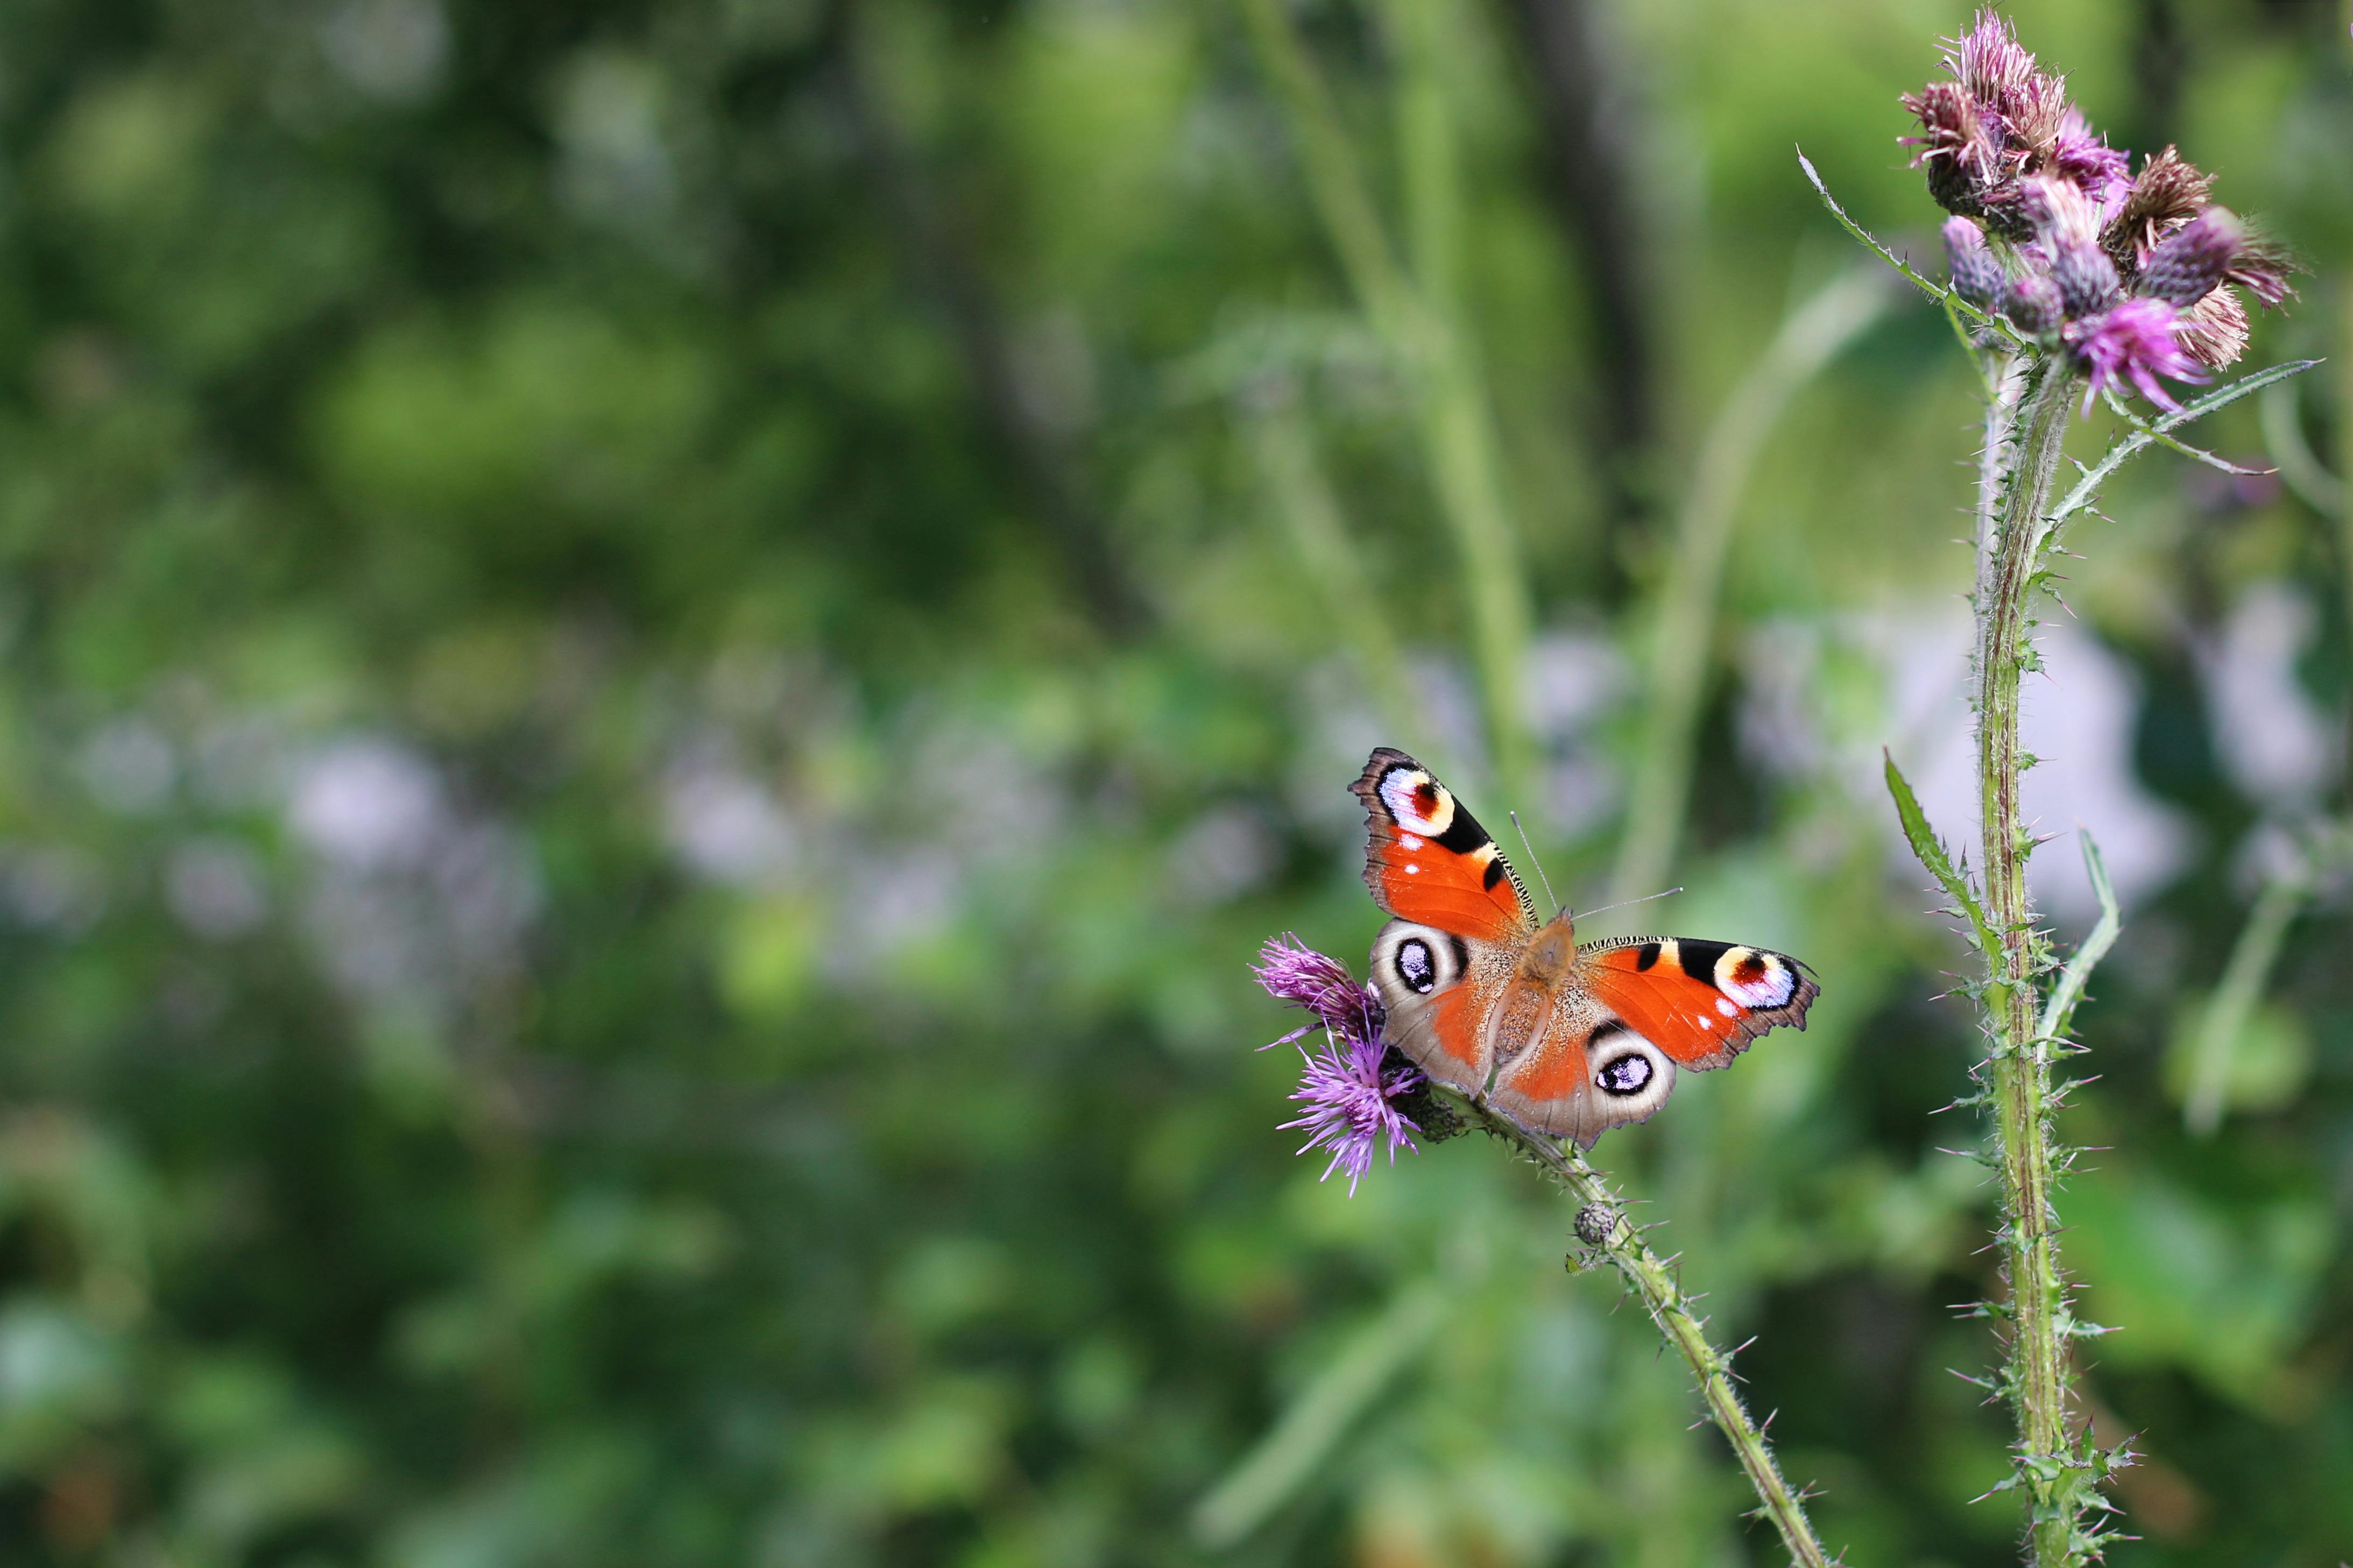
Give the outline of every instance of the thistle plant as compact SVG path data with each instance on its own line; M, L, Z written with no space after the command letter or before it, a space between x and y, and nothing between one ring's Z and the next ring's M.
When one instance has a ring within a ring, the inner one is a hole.
M2116 934L2116 908L2088 836L2084 849L2104 918L2064 965L2030 904L2026 868L2037 840L2021 810L2021 681L2039 666L2031 631L2066 525L2095 506L2102 485L2125 461L2154 444L2238 473L2170 432L2305 365L2280 365L2180 404L2171 384L2200 384L2241 357L2248 340L2243 292L2272 307L2289 293L2284 259L2210 197L2211 181L2169 147L2133 166L2067 102L2064 79L2042 69L2003 19L1987 11L1946 52L1947 77L1902 100L1920 124L1911 144L1931 195L1951 216L1944 226L1947 284L1924 279L1853 224L1804 166L1836 217L1946 309L1981 375L1986 408L1976 508L1973 681L1980 837L1975 871L1940 843L1891 758L1885 774L1909 842L1940 884L1985 968L1962 988L1978 1005L1989 1046L1969 1102L1989 1113L1989 1160L2000 1176L1999 1249L2008 1296L1981 1309L2002 1326L2006 1359L1989 1386L2011 1407L2017 1428L2013 1471L2000 1488L2021 1493L2027 1511L2027 1560L2046 1568L2097 1558L2116 1511L2100 1486L2130 1455L2098 1444L2072 1402L2073 1342L2105 1331L2077 1317L2059 1250L2055 1189L2072 1160L2053 1124L2067 1088L2056 1067L2080 1051L2068 1028L2092 968ZM2063 493L2063 444L2072 416L2103 401L2126 427ZM2152 420L2128 405L2134 394L2163 412Z
M1944 282L1923 274L1850 219L1801 155L1799 166L1836 220L1944 310L1980 377L1987 411L1977 480L1974 686L1981 833L1976 866L1947 850L1891 758L1885 773L1907 840L1941 885L1984 967L1961 988L1979 1006L1988 1044L1969 1103L1989 1113L1987 1162L2000 1175L1998 1247L2006 1292L1979 1310L2000 1324L2006 1356L1989 1385L2017 1419L2013 1468L1999 1488L2023 1500L2029 1563L2056 1568L2097 1558L2116 1511L2100 1488L2130 1455L2096 1443L2071 1399L2073 1342L2105 1331L2076 1318L2059 1255L2054 1191L2071 1159L2055 1133L2073 1015L2120 922L2095 847L2084 847L2103 918L2064 963L2031 909L2025 871L2036 842L2021 807L2020 689L2037 664L2032 631L2062 537L2126 460L2157 445L2233 473L2247 472L2180 442L2174 431L2308 364L2284 364L2181 400L2242 358L2248 342L2247 297L2274 307L2288 296L2286 260L2211 196L2211 181L2169 147L2139 162L2105 142L2001 19L1987 11L1946 50L1946 78L1902 99L1919 132L1905 139L1943 209ZM1270 994L1311 1015L1281 1046L1323 1031L1320 1049L1302 1047L1301 1114L1284 1124L1354 1190L1376 1159L1476 1129L1503 1141L1572 1196L1581 1261L1608 1260L1681 1358L1794 1563L1825 1568L1830 1561L1680 1282L1579 1151L1497 1111L1485 1098L1433 1083L1385 1041L1383 1003L1342 963L1283 938L1267 944L1253 973ZM1404 354L1447 315L1407 305L1326 95L1278 5L1245 0L1244 12L1294 119L1318 203L1371 316L1396 324L1401 359L1430 374L1435 430L1472 427L1482 406L1460 374L1467 353ZM1294 1440L1281 1431L1197 1512L1198 1537L1229 1545L1297 1475L1349 1394L1303 1401ZM1645 882L1663 870L1683 801L1685 703L1666 703L1656 787L1630 816L1620 876ZM1877 310L1865 292L1842 290L1757 382L1759 408L1857 331ZM2122 425L2102 456L2061 489L2069 425L2104 405ZM1525 628L1474 593L1481 617L1489 674ZM1392 1313L1400 1345L1427 1331L1428 1301L1409 1292ZM1684 619L1704 624L1713 580L1694 577ZM1493 739L1506 777L1516 752L1507 728ZM1276 445L1273 472L1304 472L1295 452ZM1489 706L1509 710L1509 683L1490 679ZM1466 528L1466 562L1496 565ZM1675 622L1687 644L1704 647L1704 626ZM1720 558L1722 525L1705 531L1708 562Z

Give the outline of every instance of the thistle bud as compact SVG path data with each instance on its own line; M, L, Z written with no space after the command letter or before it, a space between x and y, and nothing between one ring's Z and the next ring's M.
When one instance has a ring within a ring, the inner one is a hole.
M2058 287L2050 278L2039 273L2028 273L2010 279L2004 300L2006 315L2024 334L2039 338L2056 329L2062 318L2062 303Z
M2057 287L2063 314L2072 321L2097 316L2116 303L2121 289L2115 263L2094 244L2070 241L2055 247L2051 275Z
M2210 207L2164 238L2150 254L2141 271L2137 292L2185 309L2211 290L2224 277L2238 257L2245 237L2242 226L2226 209Z
M1951 283L1962 299L1982 310L1991 310L2000 299L2006 279L2001 264L1987 247L1978 224L1958 216L1947 220L1943 228Z

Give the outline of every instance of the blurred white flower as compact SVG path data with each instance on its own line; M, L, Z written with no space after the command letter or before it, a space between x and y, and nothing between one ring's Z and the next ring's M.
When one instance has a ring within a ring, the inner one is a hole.
M731 766L706 760L690 760L675 765L662 783L663 831L671 848L694 872L709 879L739 886L767 881L793 867L798 836L780 804L759 784Z
M328 15L319 27L322 50L330 64L364 95L388 103L411 103L426 98L439 83L450 36L447 18L438 0L349 0Z
M2218 637L2199 650L2218 763L2243 796L2274 811L2292 813L2311 808L2336 776L2343 752L2341 731L2324 715L2298 679L2296 666L2318 631L2316 612L2307 596L2281 583L2265 583L2247 592L2232 610Z
M1202 813L1170 845L1167 858L1171 886L1182 901L1198 906L1226 902L1259 886L1278 868L1282 847L1277 836L1259 812L1242 805L1225 805Z
M400 743L381 738L363 738L341 742L311 758L296 781L288 816L296 835L309 847L328 858L353 868L369 868L412 862L420 858L442 820L444 806L440 778L427 761Z
M110 809L128 815L151 815L166 805L179 773L176 753L170 739L152 721L130 716L102 725L83 744L77 759L79 773L93 797Z
M211 940L227 940L245 933L259 925L267 914L268 900L261 865L250 847L229 838L206 837L189 840L174 850L164 874L165 899L174 914L194 933Z
M1764 765L1787 776L1832 775L1881 831L1892 856L1910 859L1883 784L1880 747L1886 744L1912 784L1931 823L1951 844L1974 849L1978 835L1974 721L1967 700L1971 625L1958 604L1938 610L1842 617L1832 623L1781 622L1751 642L1741 731L1744 750ZM2039 763L2025 776L2022 799L2028 821L2037 831L2062 835L2030 862L2030 887L2037 904L2070 924L2086 924L2097 909L2073 834L2080 823L2097 842L2121 903L2128 906L2159 889L2186 862L2194 838L2187 818L2147 792L2133 772L2134 736L2141 697L2131 668L2087 632L2063 620L2038 633L2044 670L2028 677L2021 696L2021 742ZM1876 676L1876 702L1846 703L1830 668L1840 658Z

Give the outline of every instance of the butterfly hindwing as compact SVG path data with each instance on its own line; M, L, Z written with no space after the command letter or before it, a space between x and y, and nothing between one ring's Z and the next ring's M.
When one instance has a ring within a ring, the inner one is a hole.
M1497 1070L1490 1096L1494 1103L1533 1129L1572 1139L1587 1148L1609 1128L1646 1120L1664 1104L1675 1083L1676 1063L1652 1041L1631 1027L1588 989L1569 985L1556 994L1548 1027L1519 1056Z
M1472 940L1402 919L1392 919L1376 940L1371 955L1371 975L1386 1011L1385 1038L1437 1080L1475 1093L1485 1082L1487 1065L1483 1024L1494 989L1495 951L1481 942L1475 958Z
M1377 903L1390 914L1452 934L1493 942L1520 941L1535 929L1535 910L1525 888L1492 838L1446 787L1408 754L1384 747L1372 752L1363 774L1351 787L1366 809L1368 836L1365 879Z

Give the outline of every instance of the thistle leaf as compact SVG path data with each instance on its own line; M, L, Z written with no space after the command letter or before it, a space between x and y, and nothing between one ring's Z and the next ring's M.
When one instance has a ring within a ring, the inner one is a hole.
M2090 834L2079 830L2087 874L2102 910L2095 925L2065 966L2047 1003L2038 1026L2038 1040L2048 1043L2063 1037L2069 1026L2073 1012L2081 1000L2092 971L2116 942L2121 928L2120 910L2101 856Z
M1912 789L1889 754L1883 751L1887 786L1894 803L1905 835L1915 856L1937 880L1971 924L1973 943L1982 952L1991 955L2000 944L1982 905L1966 876L1957 868L1949 854L1930 826Z

